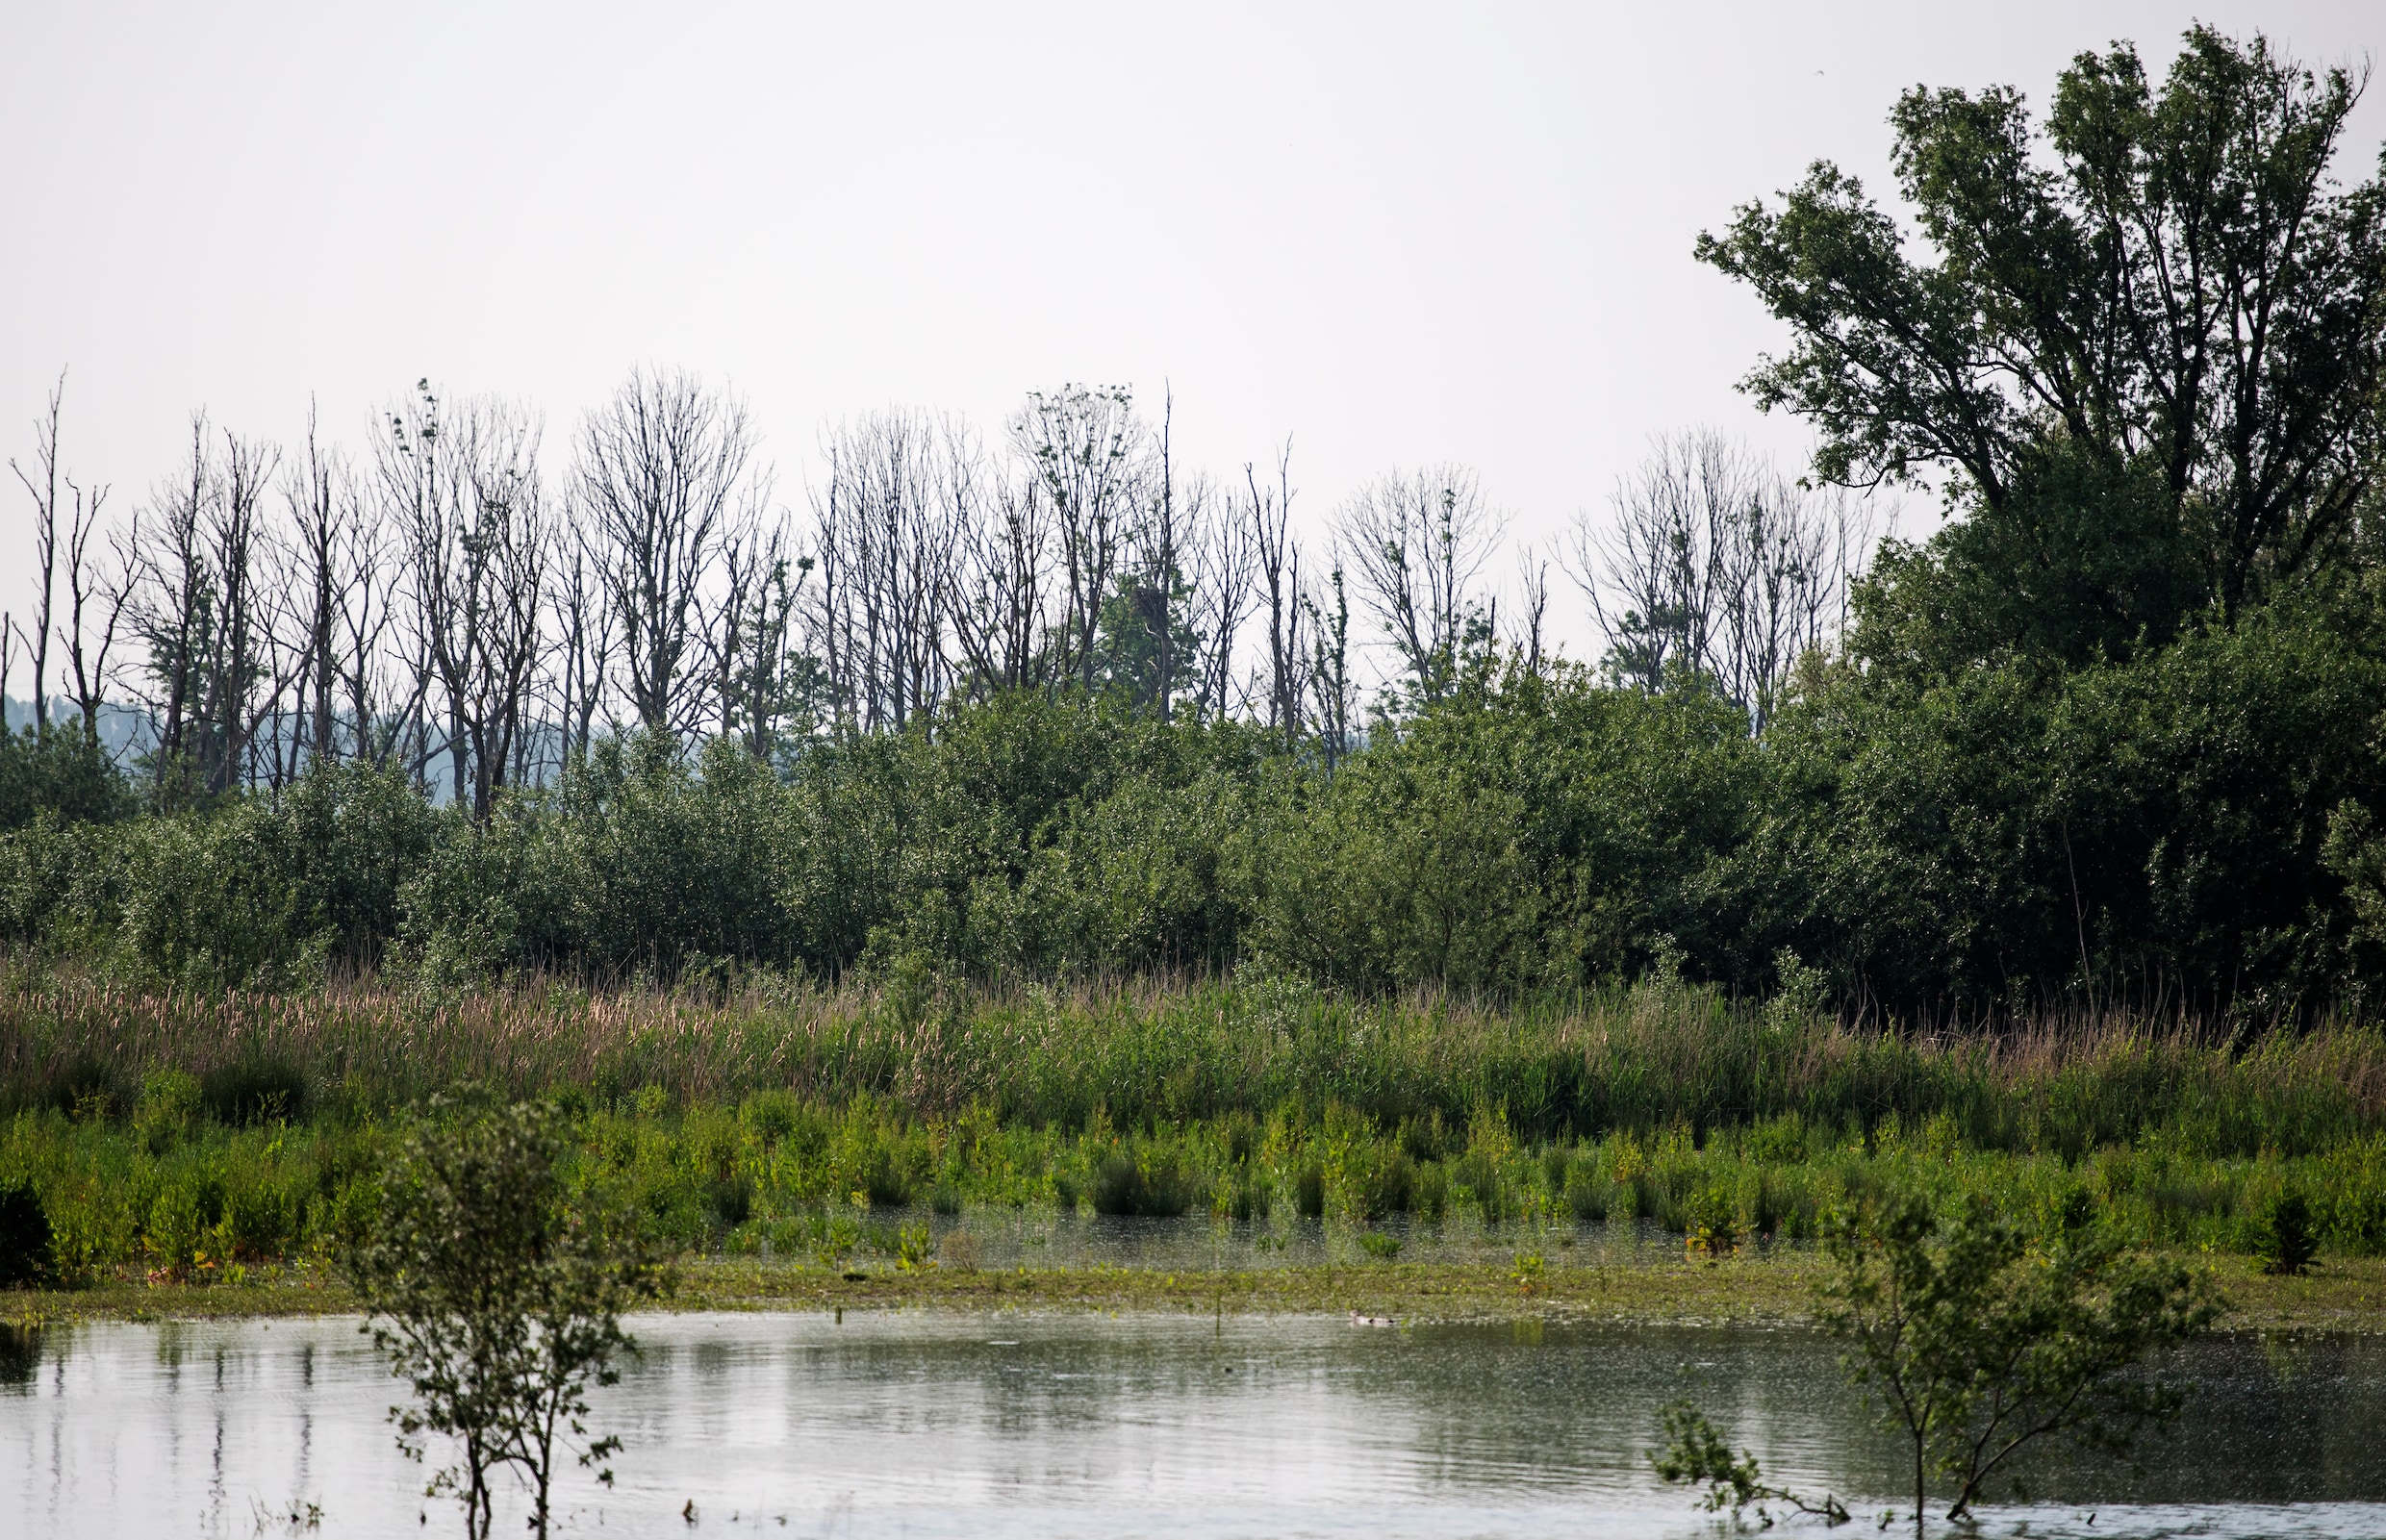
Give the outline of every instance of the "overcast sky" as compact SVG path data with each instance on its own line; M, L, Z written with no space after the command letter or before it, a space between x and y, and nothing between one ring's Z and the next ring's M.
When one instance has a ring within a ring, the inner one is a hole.
M2357 61L2386 43L2386 9L2365 0L2253 4L1159 6L108 5L82 1L0 7L0 457L30 457L32 419L61 366L69 366L65 458L128 510L169 467L192 408L243 431L294 440L314 400L329 431L361 445L375 407L418 378L527 399L545 411L553 459L578 414L638 363L686 366L746 394L796 503L824 421L896 403L959 409L992 431L1024 391L1074 380L1175 388L1180 453L1228 471L1292 436L1298 512L1315 529L1354 481L1392 466L1466 461L1525 539L1550 541L1580 509L1596 511L1655 431L1718 424L1794 462L1804 432L1753 413L1733 386L1780 334L1749 297L1689 257L1695 235L1827 157L1887 192L1885 114L1905 86L2018 84L2040 105L2071 53L2125 37L2160 70L2194 15L2241 34L2260 26L2309 63ZM10 480L0 500L0 601L22 612L30 593L24 499ZM2368 175L2386 126L2376 93L2357 117L2345 175Z

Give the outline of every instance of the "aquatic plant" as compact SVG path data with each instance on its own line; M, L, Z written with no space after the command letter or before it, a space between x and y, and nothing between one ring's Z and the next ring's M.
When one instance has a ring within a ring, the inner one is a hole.
M1666 1405L1660 1413L1660 1426L1666 1443L1649 1455L1656 1474L1664 1482L1706 1487L1700 1505L1708 1511L1719 1512L1728 1507L1737 1525L1743 1512L1753 1508L1764 1527L1772 1524L1767 1504L1782 1504L1836 1527L1850 1520L1845 1507L1827 1492L1818 1502L1810 1502L1790 1489L1765 1484L1757 1456L1745 1450L1735 1459L1721 1433L1687 1398Z

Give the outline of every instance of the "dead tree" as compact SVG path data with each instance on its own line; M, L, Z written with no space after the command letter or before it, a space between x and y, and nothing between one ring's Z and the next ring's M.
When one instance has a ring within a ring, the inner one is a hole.
M925 414L890 411L843 425L826 435L827 481L814 495L815 545L821 581L812 615L813 631L841 723L863 730L901 730L917 716L935 713L952 679L950 612L959 591L957 557L976 514L979 458L975 442L958 423Z
M556 672L550 699L557 718L557 771L573 760L585 758L614 660L615 618L600 572L601 567L584 531L563 532L559 526L550 566L553 575L548 591L554 624Z
M37 591L32 632L26 637L33 669L33 712L37 733L45 737L48 730L47 666L52 628L62 473L59 462L59 435L64 375L63 370L49 396L46 415L36 421L36 469L30 474L12 458L10 467L33 498Z
M1300 570L1301 553L1290 533L1289 440L1279 456L1277 486L1263 489L1251 464L1244 466L1247 495L1234 521L1248 527L1266 616L1266 723L1287 748L1298 743L1304 730L1307 657L1302 629L1307 613Z
M1836 632L1870 535L1865 510L1842 491L1815 492L1784 478L1744 447L1710 430L1660 437L1646 461L1618 485L1609 530L1578 519L1566 568L1587 596L1609 642L1607 668L1618 679L1647 690L1663 690L1678 679L1696 680L1739 704L1758 734L1770 722L1796 657Z
M1011 442L1040 484L1052 511L1066 588L1056 671L1062 678L1074 674L1081 690L1090 696L1094 685L1103 608L1109 595L1135 510L1139 483L1144 475L1145 433L1133 414L1131 392L1122 386L1094 389L1071 384L1053 393L1033 392L1010 422Z
M582 425L573 483L576 518L583 520L620 636L617 682L632 713L647 731L678 740L697 730L708 715L698 625L727 541L739 520L764 502L767 490L754 465L754 439L742 403L684 374L639 371Z
M955 646L970 695L980 700L996 693L1050 685L1047 597L1051 538L1049 505L1040 479L997 476L980 505L980 517L964 524L953 578L957 593L951 607Z
M1329 777L1354 748L1353 724L1357 702L1357 689L1350 659L1350 612L1344 568L1335 565L1322 593L1303 594L1301 601L1308 615L1312 640L1307 674L1315 716L1317 745Z
M157 490L146 523L136 520L133 550L135 592L130 617L146 657L140 678L149 689L135 688L155 726L153 778L160 793L168 792L186 773L188 719L197 677L198 644L213 625L216 607L212 575L206 562L205 530L220 490L204 414L192 418L190 457L185 471Z
M1474 581L1498 540L1505 521L1485 506L1473 471L1448 464L1405 475L1396 470L1359 488L1337 515L1336 527L1363 603L1371 612L1405 672L1399 693L1409 710L1429 706L1452 694L1471 652L1489 644L1492 619L1472 590Z
M261 699L261 688L270 677L272 584L263 582L273 556L272 537L264 518L264 504L278 468L279 449L226 432L220 495L215 500L209 528L210 565L215 587L215 625L207 640L203 695L205 727L199 766L203 786L219 794L254 782L255 729L270 711L270 698Z
M1256 573L1256 532L1229 494L1215 492L1205 478L1188 482L1186 500L1193 513L1190 628L1201 651L1194 661L1196 703L1212 720L1225 721L1236 708L1235 672L1241 630L1252 610Z
M746 531L728 551L723 601L706 632L721 707L721 734L735 738L756 761L774 760L789 730L808 734L817 723L816 700L820 688L813 660L798 651L799 620L805 583L815 566L812 556L796 553L784 519Z
M301 629L297 715L303 721L303 738L310 760L328 764L338 759L336 687L340 676L339 637L342 606L356 579L353 559L356 492L344 457L322 446L312 409L303 461L294 466L286 492L297 579L292 592Z
M1548 562L1528 547L1518 553L1518 568L1522 622L1514 642L1514 650L1528 673L1538 676L1544 666L1544 632L1549 599Z
M545 565L549 546L537 458L539 432L524 413L490 402L444 404L425 388L402 414L393 417L381 474L393 505L403 512L417 646L438 683L453 793L485 820L507 782L527 720L523 710L541 656Z
M1145 631L1155 650L1155 704L1159 721L1170 721L1177 681L1177 599L1181 581L1186 526L1196 521L1202 506L1196 497L1180 510L1173 460L1173 392L1164 392L1163 418L1157 443L1156 485L1151 496L1149 519L1136 538L1144 568L1133 590L1133 621Z
M87 745L99 745L98 718L104 701L110 661L132 592L128 540L110 538L111 567L103 572L94 543L103 529L103 512L110 489L104 485L89 490L69 482L73 499L70 515L67 561L68 615L60 634Z

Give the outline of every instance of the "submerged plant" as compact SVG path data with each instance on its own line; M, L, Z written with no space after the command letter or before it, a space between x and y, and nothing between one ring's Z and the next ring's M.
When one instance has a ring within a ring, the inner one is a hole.
M1766 1485L1754 1453L1744 1450L1736 1460L1719 1432L1688 1400L1679 1401L1661 1410L1661 1427L1667 1441L1663 1452L1649 1454L1657 1475L1666 1483L1706 1486L1700 1506L1716 1513L1728 1507L1737 1523L1745 1509L1754 1508L1761 1522L1769 1527L1768 1503L1785 1504L1798 1512L1824 1519L1832 1527L1848 1522L1850 1515L1835 1497L1827 1492L1818 1503L1806 1501L1790 1489Z

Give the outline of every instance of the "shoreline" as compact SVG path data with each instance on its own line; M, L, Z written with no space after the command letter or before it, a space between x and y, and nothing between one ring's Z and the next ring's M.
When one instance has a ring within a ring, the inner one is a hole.
M1828 1269L1816 1255L1796 1254L1547 1268L1528 1278L1495 1263L1389 1263L1217 1271L1115 1267L976 1270L879 1267L845 1270L731 1258L702 1258L679 1264L679 1288L659 1313L935 1309L969 1312L1025 1309L1099 1314L1126 1311L1223 1315L1307 1314L1388 1316L1405 1323L1531 1320L1627 1325L1807 1325L1815 1319L1815 1287ZM303 1268L287 1275L235 1283L120 1282L75 1290L0 1292L0 1322L21 1326L88 1321L262 1320L355 1314L353 1300L327 1270ZM2301 1278L2266 1277L2242 1257L2198 1257L2230 1305L2218 1329L2227 1334L2270 1331L2386 1334L2386 1258L2334 1258Z

